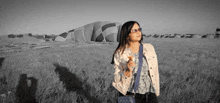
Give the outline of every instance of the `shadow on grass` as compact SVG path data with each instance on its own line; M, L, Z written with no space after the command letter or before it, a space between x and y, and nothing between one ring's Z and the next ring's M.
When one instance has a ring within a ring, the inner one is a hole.
M1 68L3 63L5 59L4 57L0 57L0 68Z
M27 74L21 74L20 77L19 84L17 86L15 96L16 94L16 103L37 103L36 98L35 100L35 96L37 88L37 79L36 79L33 77L27 77ZM29 86L28 87L27 80L30 80L31 81L31 85Z
M92 103L101 103L101 101L95 98L90 95L91 86L89 84L85 83L79 78L74 74L69 71L66 67L63 67L56 63L54 63L52 64L56 67L55 72L59 74L60 81L62 81L65 85L66 90L69 92L73 91L86 97L89 102ZM78 99L77 97L77 102L79 102L83 101L82 98L83 97L79 97Z

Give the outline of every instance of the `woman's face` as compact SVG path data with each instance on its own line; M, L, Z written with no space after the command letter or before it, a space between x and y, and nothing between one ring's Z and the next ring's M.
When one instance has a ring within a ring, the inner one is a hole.
M142 34L140 30L139 32L139 28L140 28L138 24L136 23L135 23L132 28L130 33L129 34L128 39L130 40L128 41L137 42L141 40L141 38ZM136 32L134 31L137 30Z

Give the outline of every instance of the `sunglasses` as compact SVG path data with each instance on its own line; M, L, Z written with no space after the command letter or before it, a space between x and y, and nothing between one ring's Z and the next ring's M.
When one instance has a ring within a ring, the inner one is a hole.
M142 29L143 28L138 28L138 30L136 29L131 30L132 33L134 33L138 31L140 31L141 33Z

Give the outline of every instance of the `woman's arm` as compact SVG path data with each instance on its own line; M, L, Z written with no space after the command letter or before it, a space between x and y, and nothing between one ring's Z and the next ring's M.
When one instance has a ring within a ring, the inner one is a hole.
M114 67L114 71L115 69L114 74L114 79L115 83L121 82L125 80L122 79L126 79L131 77L130 75L130 77L125 74L131 74L132 71L128 71L127 68L129 68L125 65L122 65L121 61L120 60L120 56L118 55L120 55L118 51L116 54L115 52L114 60L114 64L115 62Z
M160 92L160 85L159 76L158 65L158 61L156 52L154 47L152 44L152 49L156 59L155 60L155 65L156 63L155 69L155 73L156 85L157 83L156 87L157 91L156 95L159 96Z
M158 65L158 61L156 52L154 46L151 44L150 43L151 47L152 53L155 57L154 61L155 60L154 62L155 64L154 72L155 78L156 85L157 83L156 88L157 92L156 95L159 96L160 92L160 85L159 76Z
M128 89L131 81L131 77L126 77L124 73L125 71L126 66L121 62L119 54L121 52L117 52L116 54L115 52L114 61L114 65L115 63L114 70L115 70L114 73L114 81L112 83L113 86L120 92L124 95L126 95Z
M156 88L157 90L157 94L155 95L159 96L160 92L160 85L159 74L158 69L158 65L157 63L155 70L155 75L157 84Z

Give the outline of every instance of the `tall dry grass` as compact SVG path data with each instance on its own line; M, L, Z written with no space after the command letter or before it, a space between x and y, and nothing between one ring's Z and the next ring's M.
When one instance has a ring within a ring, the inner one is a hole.
M6 57L1 70L6 75L8 84L7 83L8 90L12 91L13 100L16 100L17 85L19 84L19 78L21 74L27 74L28 77L36 78L37 82L37 88L35 98L39 103L89 103L93 102L98 103L115 103L117 100L117 90L112 85L114 69L110 63L112 58L112 55L117 46L117 42L113 45L105 44L99 46L91 45L90 46L86 45L82 46L64 47L55 46L50 48L38 50L31 50L23 52L11 53L6 53L2 56ZM218 103L220 94L220 60L219 51L220 44L218 40L186 39L156 39L150 38L152 39L145 39L144 42L148 42L154 45L158 59L160 79L160 95L157 100L162 103Z

